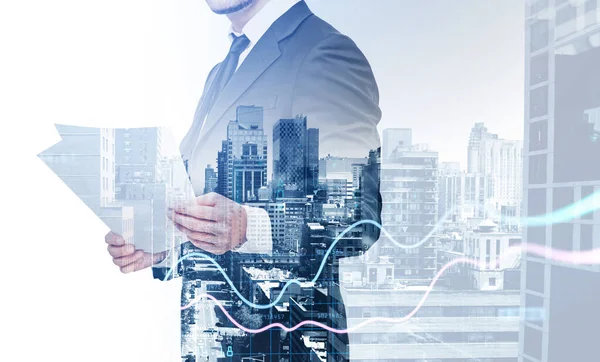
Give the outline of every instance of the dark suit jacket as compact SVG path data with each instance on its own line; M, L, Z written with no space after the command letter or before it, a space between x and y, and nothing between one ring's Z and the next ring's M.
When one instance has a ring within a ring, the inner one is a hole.
M217 153L221 148L221 141L227 139L227 122L236 119L236 108L241 105L263 106L264 110L264 129L268 137L268 163L272 164L272 132L274 124L280 119L288 119L300 115L306 116L308 128L319 128L320 158L329 155L343 157L368 157L369 151L381 147L377 127L381 116L377 84L368 61L352 40L312 13L305 2L301 1L295 5L272 25L254 47L211 107L204 103L204 94L196 111L194 122L180 149L184 158L188 160L188 172L197 195L202 194L204 187L204 170L207 164L214 164ZM370 187L371 192L362 195L362 218L380 222L381 199L377 187ZM378 175L368 174L363 182L378 186ZM207 90L220 65L218 63L209 75L205 86ZM364 241L363 251L367 249L378 237Z

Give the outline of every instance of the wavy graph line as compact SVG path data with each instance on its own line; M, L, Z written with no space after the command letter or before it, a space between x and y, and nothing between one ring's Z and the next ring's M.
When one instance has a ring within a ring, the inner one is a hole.
M575 219L594 211L600 208L600 191L599 191L575 203L545 215L524 219L524 223L530 226L537 226L563 222ZM335 246L348 232L357 227L364 224L369 224L373 225L381 230L385 237L397 246L404 249L409 249L418 247L424 244L435 232L441 225L443 220L450 215L448 211L427 235L418 242L414 244L406 245L396 241L390 233L380 224L372 220L361 220L347 227L335 238L325 254L321 263L314 277L311 282L317 282L326 265L327 259L333 250ZM258 309L267 309L276 305L283 297L285 292L291 284L301 285L299 279L292 279L286 282L277 298L273 302L266 304L260 304L254 303L246 298L240 293L221 266L209 255L199 252L194 252L185 255L178 259L176 265L192 257L200 257L212 263L222 275L231 288L242 301L249 306ZM546 250L542 251L538 250L540 256L547 257L546 254L562 255L559 251L553 249L550 253ZM173 268L170 268L166 274L164 280L166 280L173 274ZM568 256L566 262L568 262Z
M200 295L187 305L181 307L182 310L189 307L203 298L207 298L213 301L215 304L236 327L248 333L260 333L270 329L279 328L287 332L291 332L306 325L310 325L318 327L333 333L340 334L350 333L372 323L379 322L400 324L406 322L415 316L416 314L424 304L441 276L450 268L458 264L470 264L477 267L486 267L485 262L479 262L469 258L464 257L452 260L443 266L436 274L425 291L422 297L412 311L403 317L376 317L370 318L350 328L342 329L337 329L313 320L305 320L291 327L288 327L280 323L273 323L257 329L247 328L235 319L214 296L207 294ZM580 252L571 252L553 249L534 244L522 244L521 246L509 248L499 259L503 259L513 254L525 252L548 258L555 261L581 265L586 264L600 264L600 249Z

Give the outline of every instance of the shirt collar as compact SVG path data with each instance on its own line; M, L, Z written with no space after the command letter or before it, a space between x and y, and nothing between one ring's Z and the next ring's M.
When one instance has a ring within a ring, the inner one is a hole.
M246 24L242 30L242 33L237 33L230 26L229 36L231 41L235 35L237 37L243 34L247 36L251 44L256 44L258 41L271 26L274 22L296 4L303 0L271 0Z

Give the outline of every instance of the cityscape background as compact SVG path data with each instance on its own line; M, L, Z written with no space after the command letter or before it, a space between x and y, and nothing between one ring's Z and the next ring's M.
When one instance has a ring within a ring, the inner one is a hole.
M594 97L585 104L580 105L575 102L576 97L568 97L575 89L588 90L587 82L573 74L597 74L596 68L585 68L584 65L592 66L600 62L593 62L597 45L597 28L598 11L594 1L580 2L574 5L568 1L542 1L528 3L526 23L526 79L525 135L522 148L524 177L520 191L525 190L522 202L515 204L508 201L508 205L502 205L497 199L509 200L510 190L516 184L507 179L490 181L490 176L478 175L478 167L506 167L488 165L484 156L473 154L482 150L481 144L490 144L490 153L502 150L505 145L492 134L498 134L498 138L506 137L499 126L490 127L488 122L478 125L482 120L475 117L466 117L473 128L469 133L469 127L455 127L465 134L474 135L460 148L468 150L464 153L471 156L458 168L453 164L438 162L442 155L438 153L437 176L439 199L436 215L440 218L440 209L458 204L460 212L452 222L460 222L460 217L468 218L476 213L483 212L486 220L477 225L467 223L465 232L451 231L439 239L439 246L446 242L451 246L446 250L439 250L436 259L455 257L457 239L462 238L465 248L461 253L475 253L477 248L470 249L472 239L474 245L481 241L479 250L481 259L490 255L490 263L495 267L493 257L496 253L488 253L487 238L480 235L494 231L503 231L509 235L513 234L514 225L506 225L503 221L503 207L505 213L519 212L523 215L535 215L554 210L569 203L579 200L597 190L599 177L595 172L594 167L582 167L581 164L592 166L599 150L593 140L596 136L598 119L597 112L598 104L594 104ZM560 361L570 358L581 360L589 356L594 345L590 339L593 335L592 331L581 329L582 325L593 324L597 317L589 306L597 304L597 295L593 291L598 279L596 267L572 267L558 266L551 262L528 257L527 265L533 265L517 280L526 282L515 288L514 284L507 287L506 271L502 272L502 281L496 270L490 275L488 270L470 270L468 280L478 282L467 286L478 293L486 293L491 309L475 310L476 318L486 318L487 314L496 314L496 322L500 313L509 313L502 317L505 324L493 331L472 331L476 336L474 340L457 343L447 349L434 348L441 353L445 353L444 358L449 358L454 353L464 353L475 354L475 361L484 358L509 358L513 360L515 354L521 357L523 361ZM158 288L156 284L151 285L143 279L149 276L133 276L125 282L110 275L95 275L89 272L90 268L101 268L107 261L88 257L81 260L74 259L69 264L61 265L55 261L53 272L61 278L68 278L71 282L62 288L64 292L78 284L82 286L86 283L97 284L95 288L85 289L89 293L76 293L79 297L72 300L94 301L101 304L90 304L79 307L68 304L68 298L46 298L43 302L18 300L26 306L31 316L38 316L42 320L55 322L53 327L57 328L66 315L78 314L89 316L86 320L78 323L80 330L86 330L90 321L98 321L89 311L89 305L108 306L115 314L115 319L123 322L110 338L124 341L121 349L116 349L121 357L126 358L128 354L127 349L136 343L145 348L143 353L153 352L157 355L172 356L173 353L159 352L158 348L147 341L154 341L154 344L167 345L174 334L178 336L178 317L170 316L176 321L170 324L166 323L171 308L178 303L177 286L161 286L160 293L136 293L146 287ZM585 218L556 226L541 228L530 228L525 234L517 233L528 240L541 240L540 244L571 249L583 249L593 247L598 239L598 212ZM59 235L52 232L63 232L66 240L79 239L81 235L90 235L95 229L98 235L103 235L106 229L97 224L90 228L82 225L72 225L72 220L62 221L56 219L37 217L37 225L44 230L43 235ZM348 306L356 308L357 318L365 317L365 313L370 314L377 313L372 301L379 297L372 292L372 284L385 285L380 279L380 268L383 281L387 280L388 266L376 267L372 282L370 272L366 284L361 277L354 278L350 267L348 282L359 290L368 285L369 300L349 298L368 305ZM434 309L426 313L432 313L431 318L437 318L431 330L423 331L431 336L425 338L447 338L443 331L441 324L446 322L446 307L454 307L442 304L439 309ZM49 345L47 341L41 340L40 344L46 346L46 353L62 353L56 349L67 345L82 354L89 353L81 349L80 345L98 346L98 338L91 341L83 341L79 346L68 344ZM367 336L358 336L356 341L363 343L362 350L372 358L376 351L384 354L386 349L369 340ZM39 182L39 168L35 171L24 169L25 179L20 187L29 186L31 190L40 189L34 182ZM409 285L401 291L404 298L397 298L398 307L414 305L416 296ZM494 347L487 349L498 355L494 357L476 357L480 350L471 350L482 341ZM60 206L80 210L80 204L65 192L57 194L62 196ZM473 200L493 190L494 199L491 204L477 207ZM515 318L512 314L517 306L525 306L535 314L525 318ZM61 247L54 243L37 247L37 254L56 255L54 249ZM411 349L405 351L413 353L428 353L423 343L414 343L410 340ZM48 295L56 285L50 282L48 286L37 286L37 295ZM122 287L118 298L114 298L115 292L113 288L102 289L102 283L111 282ZM434 158L428 147L419 149L417 158L428 159ZM560 86L566 79L579 79L579 86L568 84L561 90ZM392 279L410 279L396 270L394 265L392 269ZM492 300L492 289L500 289L501 283L503 291L497 294L508 296ZM28 266L43 265L46 261L34 256ZM384 341L386 345L408 344L406 339ZM526 265L523 260L520 265L516 259L509 269L517 269ZM28 331L32 323L23 323L16 330ZM582 60L574 66L567 60L568 56ZM52 323L46 323L37 327L45 331L52 327ZM160 294L167 292L171 288L171 300L164 299ZM490 242L489 250L493 250L498 246L503 247L503 242L495 242L493 247ZM575 130L565 124L573 124L571 120L580 120ZM456 148L456 142L446 142L444 148ZM323 346L317 343L309 348L317 352ZM473 185L473 196L468 196L467 185ZM472 301L457 298L467 308ZM139 331L144 320L148 321L146 331ZM9 270L22 270L23 266L13 267L9 260ZM404 330L396 335L402 336L416 332ZM522 115L517 115L518 121L514 123L522 127ZM155 324L160 319L161 330L152 329ZM576 308L567 310L572 301L577 301ZM428 140L428 136L419 134L418 140ZM445 303L452 298L443 298L443 301L431 301L435 303ZM28 206L27 210L38 216L37 211ZM23 283L23 278L16 277L15 283ZM436 150L436 143L431 142L431 149ZM552 325L569 327L551 329ZM514 237L510 237L505 241L509 245ZM381 299L389 300L389 294L385 294ZM427 247L417 249L425 254ZM103 248L99 247L94 252L101 253ZM176 348L171 340L171 351ZM517 28L521 31L523 27L521 22ZM560 244L572 240L570 245ZM428 267L424 266L418 269L425 271ZM494 227L487 219L496 222ZM549 325L550 320L560 321ZM540 317L539 310L543 310L544 315ZM482 128L488 123L488 131ZM79 275L74 275L73 269L78 271ZM463 313L453 309L451 313ZM577 53L588 56L576 57ZM580 92L577 96L586 99ZM557 57L550 55L561 55L566 58ZM26 269L21 272L28 276ZM477 298L477 303L481 303L481 298ZM483 240L486 240L484 253ZM409 151L400 151L406 155ZM131 328L122 328L123 324ZM519 189L512 189L513 194ZM56 213L56 206L51 206ZM518 8L524 9L521 3ZM38 210L49 210L42 207ZM492 211L496 214L485 214ZM574 298L563 298L571 295ZM392 311L379 312L386 314ZM490 328L487 322L485 329ZM378 264L386 264L379 260ZM451 351L451 347L459 348ZM33 142L29 139L23 142ZM581 162L571 162L575 159ZM403 160L402 156L395 155ZM594 82L593 78L588 81ZM419 286L415 285L417 291ZM139 322L128 322L135 320Z

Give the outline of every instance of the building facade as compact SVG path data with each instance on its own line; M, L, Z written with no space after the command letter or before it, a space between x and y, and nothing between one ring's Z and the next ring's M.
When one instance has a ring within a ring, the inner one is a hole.
M529 216L545 215L586 199L600 190L600 168L596 167L600 153L600 144L597 137L598 123L596 115L600 106L600 13L598 1L533 0L526 3L525 113L524 178L524 215ZM565 264L527 254L522 280L521 302L525 310L532 308L543 308L545 317L538 321L524 321L521 325L520 348L520 361L527 362L590 361L597 359L597 327L600 323L600 270L598 266ZM573 215L558 225L528 225L524 234L524 242L571 251L588 250L600 247L600 212L596 210L582 215Z

